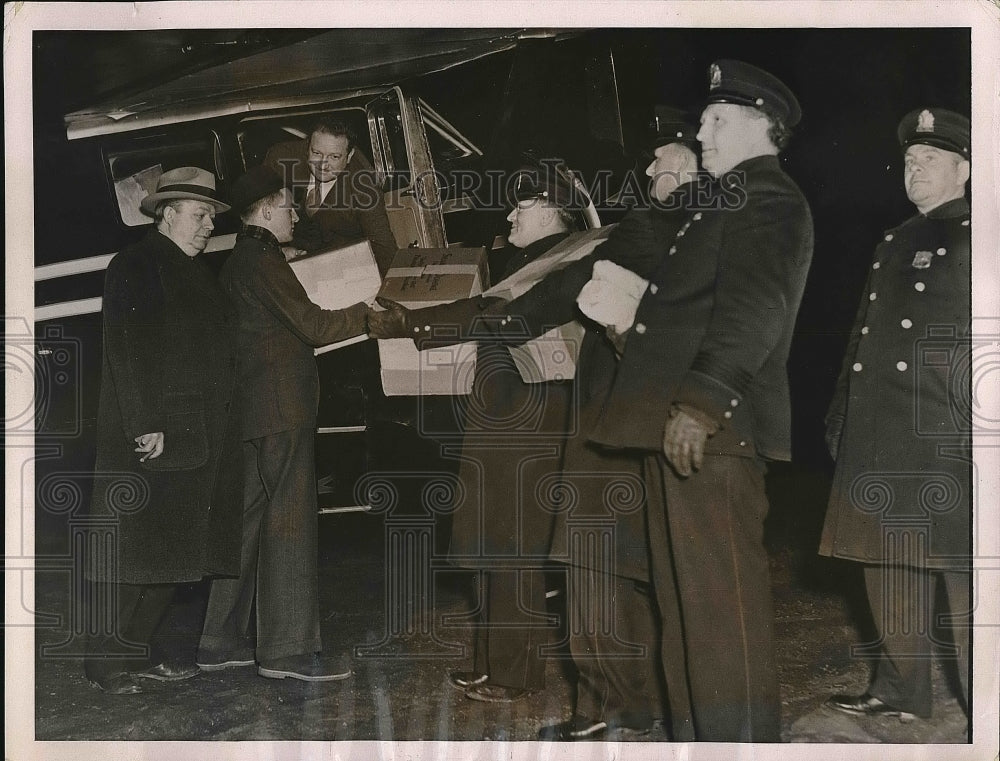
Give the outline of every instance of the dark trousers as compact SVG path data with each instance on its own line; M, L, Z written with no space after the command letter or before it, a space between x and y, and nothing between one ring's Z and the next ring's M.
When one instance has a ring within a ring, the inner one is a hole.
M245 491L241 571L237 579L213 580L200 647L217 651L230 652L243 645L249 632L251 608L256 595L257 660L266 660L321 651L318 605L318 534L313 427L304 427L244 442Z
M151 639L175 594L176 587L172 584L139 585L90 582L91 597L85 614L89 620L88 628L91 632L100 631L102 635L88 634L84 667L88 679L102 679L121 672L133 672L143 670L159 662L157 654L151 651ZM111 605L113 597L117 599L117 620L114 633L110 633L111 627L106 625L111 617L107 606ZM145 655L137 653L135 645L145 649Z
M543 617L545 610L545 576L543 570L529 569L507 569L483 571L481 580L480 621L475 631L474 650L474 671L490 675L490 683L515 688L536 690L544 687L545 660L540 656L540 647L548 641L550 631Z
M943 585L947 598L949 613L939 619L951 633L952 642L941 643L945 657L956 662L962 690L962 702L968 708L969 684L969 652L970 574L962 571L931 571L905 566L871 565L863 569L870 606L879 636L880 654L875 666L869 692L891 706L924 717L931 717L932 707L931 665L935 643L935 624L934 617L936 584Z
M763 544L763 523L768 510L762 464L750 458L706 455L702 468L686 479L678 477L660 454L645 459L651 574L663 627L662 659L669 693L683 693L675 684L683 660L697 741L740 742L780 742L780 701L773 643L773 615L768 560Z
M655 719L663 717L664 693L660 676L659 631L656 608L647 585L629 578L588 568L572 567L568 601L570 650L578 673L575 714L588 718L628 727L645 728ZM670 701L672 740L681 741L694 739L689 729L685 729L686 698Z

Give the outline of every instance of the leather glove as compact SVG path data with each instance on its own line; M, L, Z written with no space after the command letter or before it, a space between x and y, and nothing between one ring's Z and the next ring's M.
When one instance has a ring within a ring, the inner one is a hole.
M836 462L839 450L839 446L845 419L845 415L838 414L831 417L827 422L825 436L825 440L829 454L834 461Z
M368 334L373 338L381 339L398 338L413 338L410 316L410 310L392 300L382 297L376 297L376 302L386 310L384 311L370 311L368 317Z
M678 407L673 407L663 433L663 451L667 460L681 477L689 476L702 465L706 439L715 432L703 422Z

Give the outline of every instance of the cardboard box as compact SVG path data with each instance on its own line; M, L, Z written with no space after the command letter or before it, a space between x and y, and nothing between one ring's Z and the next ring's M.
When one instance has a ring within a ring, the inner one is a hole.
M397 252L378 295L394 300L408 308L418 309L479 295L489 280L485 248L449 248L445 249L404 249ZM407 395L462 395L470 393L475 370L476 343L469 343L418 351L411 338L382 340L378 342L383 390L387 396Z
M362 301L371 303L379 290L382 281L368 241L364 240L348 246L310 254L291 260L289 264L312 301L324 309L342 309ZM317 355L365 340L367 335L362 335L315 349Z
M456 248L438 249L407 248L397 252L387 273L378 295L391 299L409 308L418 308L446 303L480 294L488 284L488 266L484 248Z
M585 330L579 322L573 321L550 330L543 335L524 344L509 349L524 383L534 383L573 378ZM602 227L572 234L541 256L526 265L509 277L489 289L486 294L511 300L525 293L548 274L563 268L570 263L586 256L608 237L614 225Z

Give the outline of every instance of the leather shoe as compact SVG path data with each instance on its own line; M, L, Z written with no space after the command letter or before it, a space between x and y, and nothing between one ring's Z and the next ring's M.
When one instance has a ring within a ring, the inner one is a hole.
M545 741L566 741L597 740L603 738L608 728L607 722L589 719L575 714L570 720L556 724L543 727L538 731L538 739Z
M113 695L138 694L142 692L142 688L135 680L132 674L125 672L119 672L111 675L93 678L89 678L89 682L91 686L105 693Z
M481 702L502 703L512 703L523 699L534 693L530 690L484 683L472 687L465 692L465 697Z
M179 681L188 679L193 677L200 673L200 669L195 664L172 664L163 662L144 670L132 673L135 677L152 679L159 681Z
M839 694L833 696L826 701L826 705L834 709L853 715L895 717L904 722L912 721L916 718L915 714L903 711L887 704L878 698L867 692L858 696Z
M311 682L329 681L345 679L352 675L352 670L347 659L334 659L323 657L316 653L290 656L260 662L258 669L258 674L263 677L279 679L290 678Z
M196 665L203 671L217 671L237 667L249 666L255 663L253 649L243 648L235 651L227 652L199 649L196 658Z
M454 671L449 674L449 680L452 685L459 689L464 690L484 684L489 679L488 675L473 671Z

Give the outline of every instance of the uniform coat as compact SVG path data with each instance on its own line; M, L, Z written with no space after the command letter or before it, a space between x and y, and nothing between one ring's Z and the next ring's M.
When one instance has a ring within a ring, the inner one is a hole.
M843 424L829 506L820 547L821 554L871 563L884 561L888 528L927 532L927 556L908 560L930 569L967 569L971 550L970 351L970 218L967 200L956 199L887 231L878 245L828 416L831 425L839 418Z
M774 673L771 605L767 559L761 539L767 509L761 460L790 458L790 400L786 364L797 312L812 255L813 233L808 204L773 155L748 159L708 187L686 186L687 218L678 230L673 215L655 210L630 214L592 256L613 261L649 280L610 390L589 437L598 444L647 454L643 464L652 579L661 618L662 656L668 696L690 691L690 715L684 705L671 705L675 736L688 737L691 721L696 739L720 741L778 741L780 734L778 686ZM665 423L673 405L686 407L718 428L706 443L706 461L700 471L683 480L668 466L661 452ZM511 302L510 313L529 315L532 324L544 328L546 292L529 291L530 304ZM563 280L583 277L569 269Z
M375 181L375 174L369 161L357 149L348 164L346 173L339 177L323 200L322 205L310 215L304 208L306 193L314 181L308 163L308 139L276 144L268 152L265 163L276 171L292 190L299 217L292 245L310 252L341 247L362 239L369 239L378 268L383 274L387 271L398 248L389 224L382 191Z
M232 307L201 257L189 257L163 234L153 229L143 240L119 253L108 265L103 303L104 351L98 424L95 486L91 507L92 516L114 516L117 520L118 555L117 576L111 577L109 567L97 562L87 570L93 580L138 584L194 581L211 574L235 574L239 568L242 503L240 433L236 405L230 403L234 395L236 322ZM135 436L164 431L164 450L160 457L139 464Z

